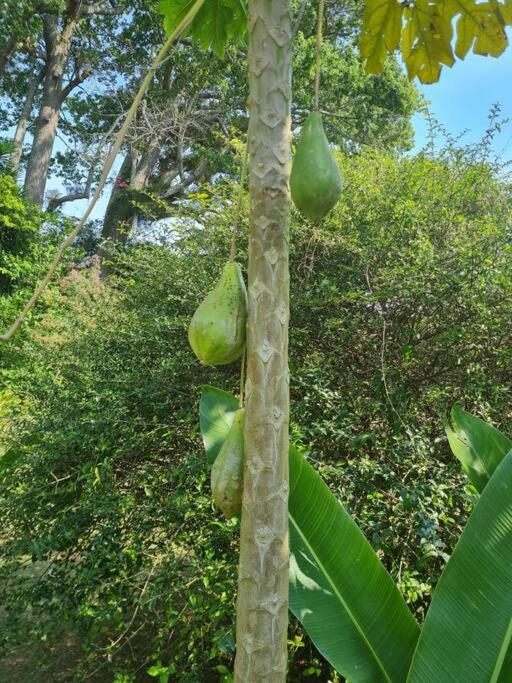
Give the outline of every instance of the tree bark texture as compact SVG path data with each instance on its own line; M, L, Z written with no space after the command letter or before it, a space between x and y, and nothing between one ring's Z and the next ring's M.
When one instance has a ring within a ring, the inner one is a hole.
M63 80L69 57L72 37L77 27L78 6L75 10L75 16L69 16L66 24L62 31L58 31L56 18L50 15L43 16L46 50L47 54L45 67L43 89L39 114L36 123L33 142L28 162L24 186L25 197L42 207L43 203L48 173L60 115L63 102Z
M129 191L132 169L132 155L128 153L124 159L111 192L103 222L101 239L102 243L97 251L101 262L101 277L104 278L109 275L110 271L108 263L112 245L116 244L125 245L129 236L132 227L134 212L129 197Z
M23 146L29 121L31 116L33 106L36 92L41 81L41 76L34 71L29 78L26 96L13 139L13 150L10 159L10 166L13 173L17 175L19 171L20 163L23 151ZM32 62L32 68L35 69L35 64Z
M235 683L280 683L285 682L287 663L288 589L288 493L289 401L288 340L289 302L289 179L291 156L291 124L292 20L289 0L251 0L249 4L249 74L250 226L248 288L249 312L247 331L247 367L245 417L245 463L237 615L237 650L235 666Z

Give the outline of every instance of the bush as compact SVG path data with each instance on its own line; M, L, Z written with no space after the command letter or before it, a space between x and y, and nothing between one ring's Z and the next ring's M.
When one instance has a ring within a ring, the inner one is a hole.
M145 681L166 671L171 681L229 681L234 644L237 526L225 522L211 504L207 467L198 433L198 402L201 384L208 383L237 392L238 368L201 368L188 348L187 329L191 314L228 257L230 220L229 187L216 200L203 193L181 210L186 218L174 224L168 246L132 245L118 255L115 274L107 285L100 285L94 271L71 272L52 293L53 304L19 348L25 362L9 380L9 389L23 401L13 425L22 454L0 482L0 506L3 522L0 568L0 599L6 611L0 631L6 666L12 666L21 645L40 644L31 650L47 680ZM291 354L292 438L310 454L335 493L351 510L420 618L473 499L442 435L440 416L457 400L505 429L511 415L509 379L511 295L510 188L494 169L464 153L452 151L435 160L423 156L401 159L372 150L341 159L345 184L341 204L321 227L313 229L294 214L292 228L292 293ZM292 621L290 679L329 680L329 669ZM21 679L30 680L31 660Z

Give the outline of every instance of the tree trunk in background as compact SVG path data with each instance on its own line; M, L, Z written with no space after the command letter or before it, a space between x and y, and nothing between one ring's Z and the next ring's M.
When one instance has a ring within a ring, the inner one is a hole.
M46 183L62 105L64 98L71 90L69 85L63 88L63 80L69 57L72 37L77 26L77 15L80 3L71 3L75 9L75 14L68 17L64 29L59 34L57 26L57 19L51 15L43 15L44 34L46 47L46 58L43 89L39 114L36 123L33 143L28 161L24 187L25 197L39 206L43 205Z
M17 33L16 31L12 31L14 32L10 35L0 53L0 77L2 76L6 68L10 61L16 47Z
M291 120L292 22L289 0L250 0L249 7L250 210L248 290L249 303L245 427L245 465L237 614L237 649L235 667L235 683L281 683L285 681L287 664L288 587L288 489L289 406L288 341L289 297L288 247L289 237L289 178L291 155Z
M130 204L128 192L132 170L132 154L127 154L124 159L115 181L106 210L103 222L101 238L102 242L98 250L98 255L101 262L101 278L106 277L110 271L107 261L110 253L109 247L115 244L125 245L132 227L133 210Z
M19 171L20 164L27 127L29 122L37 89L41 81L41 76L33 72L29 78L26 97L18 122L13 141L13 150L10 159L10 164L12 172L17 175ZM35 68L35 64L32 64L33 68Z
M146 187L150 176L159 158L160 152L160 142L151 146L148 150L135 165L131 154L127 154L120 169L110 196L103 223L101 238L103 243L98 252L102 265L101 273L103 278L109 274L108 264L104 263L104 257L108 256L109 244L125 244L130 234L137 216L137 209L132 205L127 190L137 190Z

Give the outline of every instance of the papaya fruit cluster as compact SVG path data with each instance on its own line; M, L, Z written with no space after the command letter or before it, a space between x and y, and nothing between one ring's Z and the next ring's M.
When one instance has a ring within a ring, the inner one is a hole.
M220 279L196 310L190 323L188 335L190 344L199 361L205 365L224 365L236 361L246 349L247 294L240 266L231 261L224 265ZM340 170L331 152L319 112L312 112L304 123L301 136L293 162L290 180L292 199L301 213L315 224L319 223L336 204L341 194L342 182ZM216 504L228 518L240 515L242 506L244 443L244 410L240 409L235 414L231 428L212 467L211 484L213 498Z

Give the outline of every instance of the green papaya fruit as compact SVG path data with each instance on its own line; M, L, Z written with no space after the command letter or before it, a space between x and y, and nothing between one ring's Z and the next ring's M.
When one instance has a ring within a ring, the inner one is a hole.
M240 267L237 263L228 262L224 267L219 281L195 311L190 324L188 335L190 344L195 354L202 364L209 365L222 365L231 363L241 355L245 347L247 312L247 293Z
M211 473L211 485L214 502L220 508L227 518L240 515L242 507L243 481L244 441L244 409L235 412L233 423L219 452L214 462Z
M339 167L330 149L323 125L320 113L315 111L309 114L304 123L300 139L293 160L290 180L291 196L296 206L301 213L315 223L319 223L335 205L339 199L342 187L342 180Z

